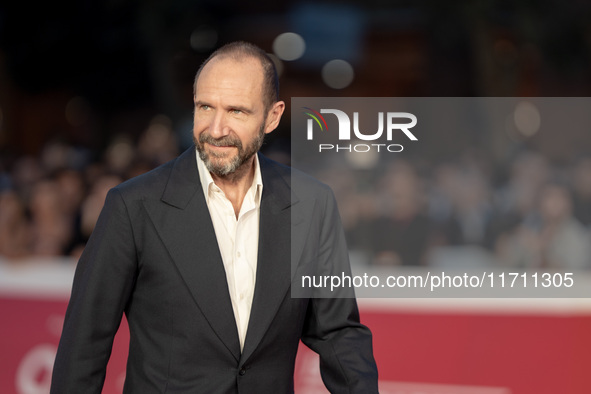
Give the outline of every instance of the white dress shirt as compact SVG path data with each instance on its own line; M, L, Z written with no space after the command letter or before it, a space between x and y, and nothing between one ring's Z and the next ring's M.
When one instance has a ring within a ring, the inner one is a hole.
M213 224L226 275L231 300L239 336L241 351L243 348L250 315L255 285L257 264L259 227L260 205L263 184L257 155L255 155L255 172L252 184L245 196L237 219L232 204L227 198L224 193L215 183L211 175L197 153L197 162L200 179L209 211Z

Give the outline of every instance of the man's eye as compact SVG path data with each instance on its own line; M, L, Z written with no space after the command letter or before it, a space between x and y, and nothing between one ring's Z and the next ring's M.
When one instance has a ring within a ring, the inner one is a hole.
M202 110L209 110L210 108L210 106L209 105L205 105L203 104L199 106L199 109Z
M237 115L242 113L242 111L238 109L233 109L232 108L231 113Z

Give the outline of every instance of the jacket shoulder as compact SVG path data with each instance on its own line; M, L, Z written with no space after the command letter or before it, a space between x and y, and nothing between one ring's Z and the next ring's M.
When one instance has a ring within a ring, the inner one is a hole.
M114 187L125 199L132 199L132 200L148 198L160 198L162 195L170 176L171 172L179 158L179 157L157 167L145 173L129 179Z

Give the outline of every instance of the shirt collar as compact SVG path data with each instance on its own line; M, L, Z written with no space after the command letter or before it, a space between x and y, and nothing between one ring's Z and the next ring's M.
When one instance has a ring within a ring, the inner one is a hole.
M201 159L197 150L196 151L196 157L199 176L203 191L206 199L206 203L209 204L210 192L219 188L215 183L210 173L205 164ZM254 159L255 171L252 184L247 193L253 193L254 202L259 206L262 195L262 191L263 185L258 154L254 154Z

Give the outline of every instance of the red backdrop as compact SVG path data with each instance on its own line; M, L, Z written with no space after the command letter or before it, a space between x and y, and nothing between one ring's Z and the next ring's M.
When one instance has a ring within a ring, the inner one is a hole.
M443 300L376 300L360 300L362 319L373 331L375 356L379 367L381 393L464 394L555 394L559 393L586 394L591 392L591 380L588 370L591 365L591 312L586 303L579 300L560 300L546 303L539 300L474 300L469 303ZM29 295L26 291L11 292L4 289L0 294L0 350L0 393L41 394L48 392L53 360L57 346L67 303L66 297L36 291ZM319 375L316 355L302 345L296 369L296 391L304 393L325 393ZM123 384L128 335L125 321L118 334L108 370L104 393L120 393Z

